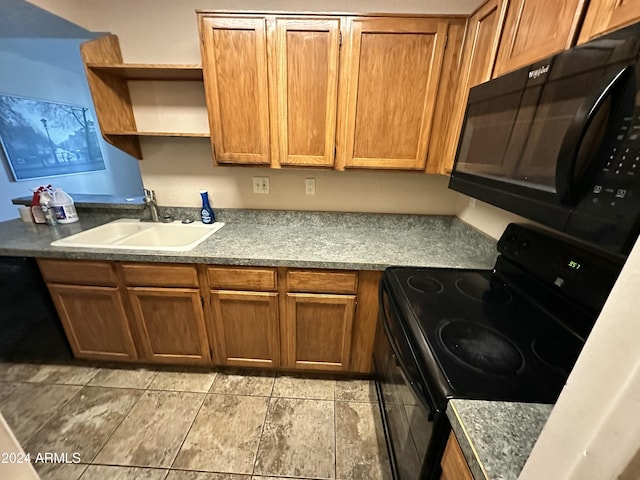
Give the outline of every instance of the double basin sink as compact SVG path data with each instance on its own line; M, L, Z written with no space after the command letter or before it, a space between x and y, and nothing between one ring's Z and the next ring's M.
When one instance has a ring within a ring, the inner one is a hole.
M169 223L160 223L142 222L137 219L120 219L52 242L50 246L69 247L149 250L178 251L189 251L212 235L225 225L221 221L212 224L192 223L183 223L176 221Z

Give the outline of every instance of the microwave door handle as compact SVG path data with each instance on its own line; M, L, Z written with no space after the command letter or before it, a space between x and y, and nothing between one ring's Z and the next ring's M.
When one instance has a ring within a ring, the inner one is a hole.
M634 70L631 66L625 66L620 70L607 77L595 88L589 93L576 112L562 142L557 161L556 178L556 190L560 203L566 205L573 205L577 203L576 193L577 188L575 174L577 159L581 146L587 131L597 113L607 99L615 93L627 80Z

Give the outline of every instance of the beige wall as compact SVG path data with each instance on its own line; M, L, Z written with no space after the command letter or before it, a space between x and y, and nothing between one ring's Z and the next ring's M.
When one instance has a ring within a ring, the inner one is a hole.
M482 231L495 239L499 238L508 224L512 222L532 224L532 222L524 218L488 204L478 201L460 193L457 202L456 214L464 222Z
M119 36L125 62L156 63L200 63L200 57L195 14L195 9L225 9L234 11L249 10L348 12L428 13L469 14L484 0L403 0L399 1L371 0L329 0L322 2L295 0L116 0L103 1L92 0L29 0L30 2L92 31L109 31Z
M144 185L156 190L159 203L165 205L196 206L199 200L198 189L209 189L218 207L276 208L434 214L456 214L457 194L448 191L446 178L415 173L383 172L335 172L315 170L278 170L243 168L213 168L211 158L211 151L205 139L153 139L143 141L143 154L145 158L140 164ZM119 36L125 62L156 63L201 63L195 16L195 9L247 9L438 13L468 14L481 2L477 0L450 2L445 0L388 2L372 1L323 2L318 4L299 1L270 1L190 0L178 2L171 0L114 0L107 2L72 0L32 0L33 3L62 16L92 31L109 31ZM140 130L209 132L202 85L194 82L129 82L137 125ZM252 194L251 177L255 175L270 176L270 195ZM303 186L305 177L314 177L317 181L317 195L305 196Z
M210 146L207 139L176 139L169 142L156 139L143 139L145 158L140 164L142 175L146 186L155 190L160 204L182 206L198 205L200 198L198 192L203 189L209 190L215 207L338 211L423 213L455 215L457 194L447 189L447 177L422 175L408 172L340 172L308 169L304 170L258 168L212 167ZM269 176L270 195L253 194L251 180L253 176ZM304 193L304 178L316 178L316 195L310 196Z

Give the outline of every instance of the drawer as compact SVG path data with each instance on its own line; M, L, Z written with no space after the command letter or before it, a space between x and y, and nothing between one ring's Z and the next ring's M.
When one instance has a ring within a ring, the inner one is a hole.
M87 261L55 259L38 259L38 264L43 277L47 283L54 283L76 285L105 286L117 286L118 281L113 263L104 261Z
M126 284L132 286L153 286L176 287L193 287L197 288L199 284L198 279L197 269L195 265L154 264L146 264L124 263L122 269Z
M357 292L357 272L346 272L311 270L291 270L287 272L287 291L292 292L323 293L347 293L352 294Z
M256 291L273 291L277 290L277 272L275 269L263 268L246 268L214 267L207 267L207 274L209 287L213 289L243 290Z

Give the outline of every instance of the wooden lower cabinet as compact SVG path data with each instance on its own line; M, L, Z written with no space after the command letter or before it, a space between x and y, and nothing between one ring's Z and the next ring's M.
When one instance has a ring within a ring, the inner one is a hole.
M371 357L378 311L377 290L381 272L258 267L210 266L178 264L38 259L39 264L76 357L97 360L136 361L147 363L195 365L214 364L290 370L345 371L366 374L371 372Z
M170 364L206 364L210 362L210 357L203 309L199 289L130 287L127 289L134 319L139 333L142 358L148 362Z
M350 364L351 342L355 310L355 295L312 294L302 293L287 293L286 305L285 330L285 341L287 352L287 368L323 370L348 370Z
M279 346L278 309L278 294L270 292L220 291L211 291L212 329L214 333L213 343L218 362L225 365L275 368L279 366L280 350Z
M441 473L440 480L473 480L473 476L466 462L466 460L455 435L452 430L449 436L441 462L442 471Z
M122 296L118 288L112 287L49 284L49 289L74 354L77 358L101 360L134 361L137 357L133 339L129 326Z

